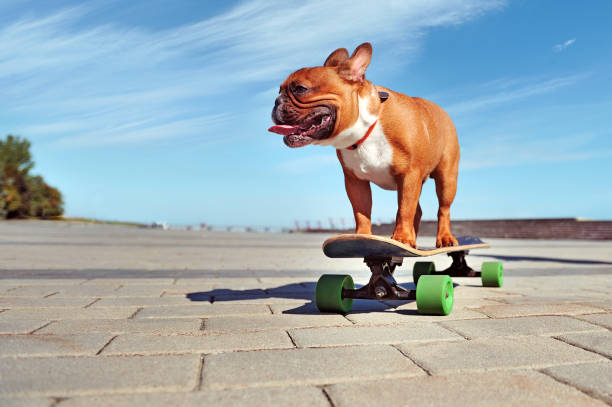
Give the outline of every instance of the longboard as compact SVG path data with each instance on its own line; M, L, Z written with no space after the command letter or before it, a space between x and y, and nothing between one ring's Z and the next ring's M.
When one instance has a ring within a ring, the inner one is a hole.
M351 275L322 275L318 280L315 292L315 302L320 311L347 313L352 307L353 299L402 300L416 300L418 312L422 314L447 315L451 312L454 300L452 277L481 277L483 286L494 287L501 287L503 280L503 265L499 262L484 262L481 271L476 271L467 265L465 258L469 250L491 247L477 237L465 236L458 238L458 246L435 248L420 247L415 248L392 239L374 235L352 234L343 234L327 239L323 244L323 251L329 258L362 258L373 273L367 285L355 290ZM404 257L425 257L444 253L452 257L453 261L450 267L443 271L436 271L434 262L415 262L413 270L413 279L417 289L407 289L397 284L393 276L395 268L401 265Z
M438 248L430 248L426 247L414 248L408 245L392 239L375 235L353 234L342 234L327 239L323 244L323 250L326 256L333 258L357 258L380 257L425 257L444 253L459 252L479 248L489 248L490 244L483 242L480 238L469 236L463 236L458 238L458 245Z

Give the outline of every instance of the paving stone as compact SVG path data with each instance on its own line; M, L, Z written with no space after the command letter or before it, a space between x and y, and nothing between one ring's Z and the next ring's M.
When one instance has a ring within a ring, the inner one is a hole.
M329 403L321 389L314 387L272 387L270 388L256 388L235 390L173 393L157 393L102 396L84 396L71 398L59 403L59 407L129 407L136 406L159 407L175 406L194 407L208 406L231 407L240 405L258 407L280 406L307 407L329 407Z
M608 312L612 312L612 302L609 298L609 294L604 298L591 298L587 300L581 301L581 303L587 306L599 308L601 309L600 312L603 311Z
M249 314L271 314L270 310L267 306L259 304L248 305L246 304L212 304L203 302L195 305L166 307L147 307L137 314L135 318L165 318L188 317L198 317L203 318L213 316L225 316Z
M161 306L192 305L194 305L193 302L186 298L178 296L169 296L167 297L127 297L103 298L91 305L92 308L105 307L138 307Z
M291 298L267 295L266 293L261 295L237 296L214 296L214 302L217 303L246 304L276 304L287 305L288 308L293 308L302 304L308 301L314 301L314 295L306 295L300 298Z
M483 306L496 305L500 305L499 297L493 298L470 298L458 297L454 296L453 311L464 310L472 310ZM416 303L415 308L416 310Z
M61 320L66 319L84 319L88 320L97 319L124 319L133 315L138 309L137 307L127 308L129 307L101 308L81 308L63 307L61 308L44 308L22 309L14 309L6 311L0 314L0 320L31 319Z
M485 337L512 336L521 335L546 335L551 336L570 332L593 331L598 331L602 329L601 327L568 317L560 316L538 316L534 317L528 317L493 319L467 320L459 321L442 321L440 324L453 330L466 337L471 339Z
M486 306L474 309L493 318L501 318L538 315L569 315L590 314L603 311L601 309L586 305L577 303L536 303L534 304L517 304Z
M361 325L374 325L397 324L419 322L428 322L469 319L480 319L487 318L485 314L470 310L453 310L450 315L444 316L422 315L418 313L416 309L392 310L380 312L358 313L349 313L346 317L355 323Z
M612 405L612 362L608 361L609 362L558 366L545 369L543 372L562 382L578 388L588 394L601 399Z
M481 283L479 279L474 279L472 282L473 285L457 285L454 288L454 293L456 298L471 299L482 299L493 298L502 300L521 297L520 294L513 293L501 288L490 288L482 287ZM452 281L456 284L455 277Z
M261 386L307 384L320 384L377 378L406 377L424 375L423 371L393 347L380 345L336 348L321 348L224 353L207 356L204 363L203 384L206 389L219 389Z
M554 339L545 337L514 337L512 338L489 338L458 342L452 342L436 344L403 344L398 347L407 354L421 366L433 374L446 374L458 371L472 371L535 368L543 368L555 365L575 363L601 361L606 359L598 355L576 348Z
M163 294L167 287L155 285L124 285L119 288L116 292L116 297L154 297L159 298Z
M176 285L178 286L166 287L164 290L164 296L181 296L190 297L194 296L208 301L212 297L235 298L268 296L264 290L260 288L245 289L243 290L224 289L218 288L216 289L212 286L206 289L201 287L197 289L193 287Z
M261 284L264 288L268 289L285 286L298 285L308 286L309 288L314 290L314 285L315 287L317 281L309 278L297 277L284 278L286 277L261 277L257 279Z
M289 315L293 314L312 315L322 315L313 300L308 302L294 303L269 304L274 314L285 314ZM388 303L372 300L353 300L353 306L349 315L353 315L356 313L368 313L393 309L392 305L386 304Z
M609 329L612 329L612 313L607 313L605 314L599 314L583 315L574 317L591 323L596 324Z
M86 283L88 281L86 279L54 278L47 279L43 278L37 278L31 279L27 278L9 279L4 279L0 278L0 287L7 286L47 286L64 287L70 285L78 285Z
M303 315L280 314L282 315L261 315L225 317L213 317L206 319L205 326L205 331L237 331L258 330L298 328L328 326L342 326L353 325L350 321L338 314Z
M119 291L122 287L118 285L117 286L101 285L88 285L90 286L83 285L81 286L72 286L66 287L59 291L55 296L59 298L70 297L68 298L81 297L117 297L122 296ZM161 294L161 289L158 289L157 297ZM129 294L125 296L134 296Z
M166 287L166 295L170 295L194 293L209 293L212 295L248 295L258 293L263 293L263 284L257 279L253 277L242 277L240 278L219 278L197 279L190 279L186 280L180 279L170 287Z
M291 294L300 294L299 297L303 298L305 293L307 298L314 297L314 292L315 286L311 284L306 285L306 284L293 283L282 285L277 287L265 288L265 292L266 292L273 296L277 295L282 296L287 295L292 298Z
M507 372L489 372L483 374L432 376L351 383L336 384L326 387L327 391L336 407L355 406L435 406L448 405L477 407L502 406L603 406L604 404L570 387L557 382L542 374L530 371L511 371Z
M262 283L255 277L250 277L242 276L238 278L225 278L221 277L203 278L179 278L173 285L178 287L181 286L190 287L196 290L201 287L223 288L239 290L254 288L262 288Z
M200 355L183 355L179 356L118 357L85 357L15 358L4 358L0 364L0 393L4 397L27 396L66 396L99 392L188 391L196 386L201 360Z
M567 334L559 336L557 337L565 342L581 348L589 350L612 358L612 332L605 330L607 331Z
M118 336L103 352L104 355L135 354L141 355L160 354L193 353L209 353L226 351L272 349L289 349L295 347L285 331L264 331L260 332L203 334L197 335L172 335L168 336L137 334L126 334Z
M173 334L201 333L202 319L198 318L179 318L175 319L167 318L164 319L97 319L94 324L89 320L68 320L56 321L36 332L36 334L44 334L49 333L54 334L89 333L100 332L116 334L127 333Z
M0 297L0 307L12 309L17 308L30 308L73 307L83 307L90 303L95 299L91 298L59 298L55 296L46 298L24 297Z
M53 335L0 335L0 357L15 356L54 356L58 355L85 356L94 356L113 336L107 333L95 333L93 334Z
M568 295L564 290L562 296L554 293L550 293L550 295L543 295L539 292L509 297L498 297L495 299L502 303L509 304L543 304L552 303L556 304L563 303L574 303L583 304L587 301L593 299L583 295L585 294L581 291L580 295Z
M18 287L12 286L0 286L0 296L4 295L12 290L13 290Z
M3 292L2 295L4 297L10 297L14 296L21 297L28 297L41 298L58 293L62 289L66 286L22 286Z
M208 297L212 295L215 290L213 282L208 282L210 283L204 285L200 284L196 286L184 285L175 284L175 285L165 287L164 292L164 296L170 296L177 295L184 296L188 294L196 294ZM266 293L262 290L257 288L256 292L262 294ZM230 292L226 294L232 294Z
M339 346L371 344L395 344L409 342L443 341L448 340L462 340L464 339L460 336L432 323L416 323L409 326L360 326L299 329L291 330L290 333L297 346L302 347L316 347Z
M174 278L133 278L117 279L93 278L95 279L88 280L83 283L84 286L91 285L111 285L115 286L128 285L149 285L154 286L156 285L164 287L168 286L172 286L175 280Z
M3 407L51 407L55 405L55 400L51 398L45 398L39 397L41 398L0 398L0 405Z
M31 332L41 327L49 322L45 320L39 320L33 319L29 320L25 319L19 320L4 320L0 319L0 334L26 334Z
M480 307L490 305L499 305L500 301L494 299L488 298L467 298L459 297L459 298L455 295L453 306L453 312L463 310L471 310ZM391 305L395 310L400 311L417 311L417 305L415 301L385 301L385 303Z

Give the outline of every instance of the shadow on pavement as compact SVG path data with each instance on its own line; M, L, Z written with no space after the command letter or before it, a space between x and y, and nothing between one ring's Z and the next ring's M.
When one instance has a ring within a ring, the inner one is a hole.
M303 300L307 301L313 299L314 292L316 284L308 281L303 283L297 283L289 284L269 289L252 289L238 290L222 288L206 291L189 293L185 296L192 301L221 302L241 301L245 300L254 299L281 298Z
M310 282L301 282L299 283L288 284L268 289L252 289L238 290L223 288L216 289L208 291L194 292L186 294L186 298L195 302L226 302L250 300L262 300L274 298L298 300L302 300L306 303L296 306L295 308L283 310L282 314L308 314L317 315L322 313L317 308L314 302L314 295L316 283ZM386 302L374 300L354 300L354 304L352 309L348 314L366 313L394 309L402 305L413 301L386 301ZM414 283L402 283L401 286L408 289L415 289ZM412 310L398 310L397 312L412 314ZM358 284L354 287L358 288L363 285ZM454 287L459 286L455 282Z
M527 256L511 256L507 255L487 254L469 254L473 257L481 257L494 258L503 261L523 261L546 262L553 262L565 264L599 265L612 265L612 262L596 260L580 259L567 259L547 257Z

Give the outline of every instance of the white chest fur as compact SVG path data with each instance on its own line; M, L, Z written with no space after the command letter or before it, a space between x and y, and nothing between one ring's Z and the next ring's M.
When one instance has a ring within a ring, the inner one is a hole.
M369 137L354 150L350 150L345 148L340 150L343 162L346 167L351 170L356 177L363 180L371 181L383 189L392 190L396 190L397 186L396 182L390 171L393 157L391 148L383 132L381 124L377 123Z

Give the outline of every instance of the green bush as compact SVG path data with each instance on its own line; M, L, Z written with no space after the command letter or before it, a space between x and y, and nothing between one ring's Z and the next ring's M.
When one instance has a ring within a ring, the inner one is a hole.
M61 216L63 212L63 203L60 191L46 184L42 177L30 175L29 172L34 166L29 149L31 145L29 141L9 134L5 140L0 140L0 218L48 217Z

